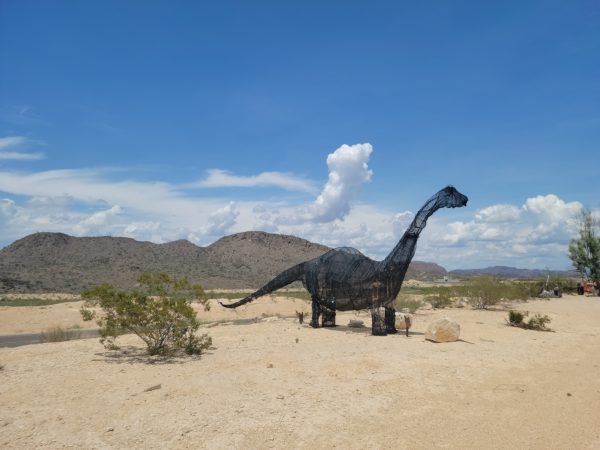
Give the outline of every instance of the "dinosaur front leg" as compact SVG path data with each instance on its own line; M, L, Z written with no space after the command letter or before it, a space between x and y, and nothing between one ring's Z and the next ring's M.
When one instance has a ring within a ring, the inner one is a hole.
M322 312L322 309L320 305L317 300L313 297L312 302L312 313L310 325L314 328L318 328L319 326L319 318Z
M336 316L336 312L327 308L323 307L322 310L322 326L325 327L334 327L336 326L335 321Z
M392 307L385 307L385 325L386 333L389 334L393 334L397 333L397 330L395 326L395 309Z
M372 320L372 335L377 336L383 336L387 335L384 320L381 313L382 313L381 309L379 306L371 308Z

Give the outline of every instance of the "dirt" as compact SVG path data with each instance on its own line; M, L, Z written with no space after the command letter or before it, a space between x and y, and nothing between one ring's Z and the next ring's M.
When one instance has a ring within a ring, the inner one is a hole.
M549 314L554 332L538 332L505 326L506 311L476 311L468 309L425 311L415 315L410 338L400 334L383 337L371 337L369 328L349 328L345 324L357 317L369 324L368 314L338 313L338 328L316 329L271 315L292 315L305 301L260 299L236 313L217 308L205 314L205 320L272 316L246 325L220 325L202 328L213 337L214 347L200 358L155 359L145 356L139 340L132 336L122 337L123 351L109 353L94 339L0 349L0 447L10 449L37 448L202 448L214 449L249 448L457 448L600 449L600 298L568 296L558 299L514 305L519 309ZM49 327L64 314L67 322L73 321L68 303L37 311L35 307L0 309L0 335L14 329L31 329L30 317L36 317L35 327ZM461 324L461 341L436 345L422 336L429 322L447 315Z

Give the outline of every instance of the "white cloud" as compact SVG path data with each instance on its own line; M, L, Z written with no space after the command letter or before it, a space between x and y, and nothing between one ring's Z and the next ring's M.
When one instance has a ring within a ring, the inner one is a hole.
M317 222L327 222L345 217L350 210L350 202L355 199L363 184L370 181L373 173L368 166L368 160L373 150L370 143L350 145L349 147L346 143L327 156L327 164L329 171L329 178L321 193L310 208L309 212L311 220Z
M22 146L30 142L28 138L21 136L12 136L8 137L0 137L0 160L30 161L44 159L45 155L41 152L31 153L12 150L8 151L4 149L11 149Z
M34 153L30 153L11 151L2 151L0 154L0 160L6 160L27 161L40 160L45 158L45 154L38 152Z
M412 221L414 217L413 213L409 211L405 211L405 212L394 214L392 221L392 227L394 236L399 238L404 232L408 226Z
M102 230L106 230L111 221L112 218L118 215L122 212L122 208L118 205L114 205L108 210L97 211L88 217L82 220L73 227L73 231L78 235L95 234L101 234Z
M0 137L0 149L4 149L14 147L16 147L26 143L28 139L22 136L12 136L10 137Z
M146 222L134 222L130 223L124 228L123 233L124 236L143 241L149 241L157 243L161 243L165 242L163 231L159 222L148 221Z
M218 169L208 170L208 177L198 182L187 185L187 187L218 188L216 187L278 187L292 191L301 191L311 193L315 191L313 183L307 180L287 173L275 172L264 172L254 176L237 176L223 170Z
M522 210L514 205L504 204L497 204L481 209L476 213L475 218L480 221L490 223L513 222L517 221L520 217Z
M0 218L4 218L5 220L10 219L17 214L17 209L16 204L13 200L4 198L0 200Z
M547 195L539 195L532 198L528 198L523 207L524 210L547 218L553 223L559 223L572 218L581 210L582 204L576 201L568 203L553 194Z
M229 232L231 228L235 225L239 213L236 208L236 204L233 202L232 202L210 214L208 218L208 226L205 230L205 234L212 236L221 236Z

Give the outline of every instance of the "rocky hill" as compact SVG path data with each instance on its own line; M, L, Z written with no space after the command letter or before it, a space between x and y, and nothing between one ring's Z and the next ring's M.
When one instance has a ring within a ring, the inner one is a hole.
M259 287L281 271L295 264L319 256L330 248L297 237L261 232L245 232L224 237L207 247L199 247L185 240L159 244L120 237L74 237L59 233L38 233L27 236L0 250L0 292L78 292L91 286L106 282L123 289L130 289L141 272L164 272L175 275L188 277L191 281L200 283L206 288L254 288ZM436 264L414 261L410 268L407 277L435 277L446 273L445 269Z

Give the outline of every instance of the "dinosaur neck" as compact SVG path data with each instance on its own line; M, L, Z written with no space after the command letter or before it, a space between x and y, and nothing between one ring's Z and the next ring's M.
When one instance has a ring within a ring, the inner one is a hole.
M432 214L440 208L437 201L437 197L431 197L418 212L400 240L393 250L385 259L382 263L384 270L390 271L393 270L402 270L405 272L414 255L418 238L425 227L428 219Z

